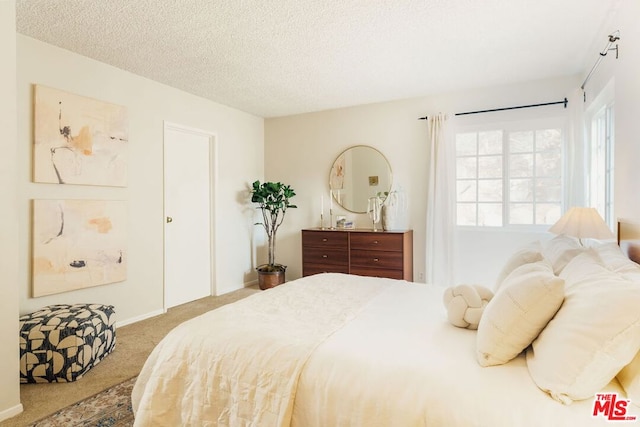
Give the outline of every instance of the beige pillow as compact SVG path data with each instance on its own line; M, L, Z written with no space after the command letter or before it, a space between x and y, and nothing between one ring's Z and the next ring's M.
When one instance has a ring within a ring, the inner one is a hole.
M626 392L628 399L637 406L640 406L640 352L635 355L634 359L619 372L616 377Z
M594 394L611 381L622 368L629 364L640 349L640 285L627 280L592 261L595 265L588 273L578 277L572 273L566 283L564 301L560 309L535 340L527 352L527 363L530 374L540 389L549 393L554 399L566 404L576 400L593 398ZM587 255L571 261L566 268L572 270L576 266L571 263L584 264Z
M577 239L563 235L558 235L545 244L542 252L544 257L551 262L555 275L560 274L564 267L576 256L582 252L585 248L579 243Z
M553 274L551 266L547 260L526 264L517 268L507 276L499 290L494 296L485 309L478 327L476 356L479 364L483 366L490 366L504 364L518 355L534 340L560 307L564 297L564 281Z
M513 271L517 268L522 265L543 260L542 250L542 246L539 241L535 241L521 248L511 255L503 267L497 278L494 288L494 292L497 292L501 286L505 278Z

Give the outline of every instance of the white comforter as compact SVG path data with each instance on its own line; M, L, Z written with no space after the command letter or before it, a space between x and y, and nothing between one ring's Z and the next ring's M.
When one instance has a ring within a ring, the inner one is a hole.
M530 378L522 355L504 366L481 368L475 360L475 331L456 328L447 322L442 302L442 288L400 281L334 274L322 274L297 280L213 311L183 324L170 333L153 352L138 379L132 396L137 426L279 426L316 427L362 426L578 426L605 425L604 418L592 416L593 400L586 400L564 407L538 389ZM624 394L615 380L605 390Z

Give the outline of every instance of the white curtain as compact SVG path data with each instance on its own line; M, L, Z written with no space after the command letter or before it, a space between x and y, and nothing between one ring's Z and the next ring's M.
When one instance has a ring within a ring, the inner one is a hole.
M453 267L454 260L455 228L455 139L453 131L453 114L441 114L429 116L428 123L429 132L428 140L427 187L426 226L426 282L444 286L452 286L454 278Z
M567 205L566 210L575 206L586 206L587 200L587 187L588 168L586 138L584 107L584 91L580 88L576 88L568 98L569 122L566 145L567 149L566 153L567 161L567 175L565 178L566 192L565 201Z

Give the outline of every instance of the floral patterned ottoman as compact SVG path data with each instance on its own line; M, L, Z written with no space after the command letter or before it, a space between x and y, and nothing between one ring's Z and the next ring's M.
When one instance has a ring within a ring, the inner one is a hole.
M115 306L97 304L50 305L36 312L20 317L20 383L70 382L78 379L113 351L116 342L115 325Z

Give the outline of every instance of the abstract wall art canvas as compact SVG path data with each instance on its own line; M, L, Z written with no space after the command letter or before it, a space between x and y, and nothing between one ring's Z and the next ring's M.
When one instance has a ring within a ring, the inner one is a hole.
M33 174L34 182L47 183L113 186L123 187L127 185L128 117L126 107L107 103L40 85L35 85L34 123L34 163Z
M127 222L126 201L70 200L33 200L33 258L32 262L33 280L33 296L36 297L122 281L126 280L127 266Z

